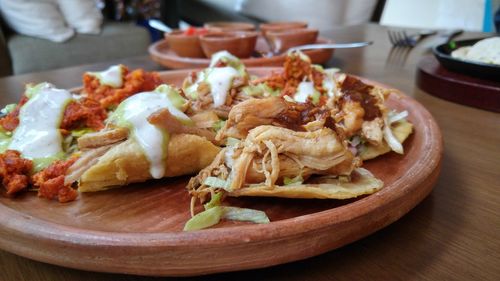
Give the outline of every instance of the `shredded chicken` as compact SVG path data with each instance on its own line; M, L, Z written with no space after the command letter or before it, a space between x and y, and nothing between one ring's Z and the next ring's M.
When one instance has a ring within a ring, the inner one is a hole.
M77 160L67 169L66 174L64 180L64 185L70 185L75 182L78 181L81 176L91 167L98 162L99 158L102 156L110 149L115 145L113 144L111 145L107 145L91 149L83 152Z
M248 134L248 131L260 125L267 125L272 124L277 116L285 111L288 107L286 103L282 98L274 97L262 99L251 99L234 106L229 115L224 127L218 132L217 139L220 140L227 137L232 137L242 139Z
M128 129L124 128L115 128L113 129L108 129L101 131L93 133L89 133L82 136L77 140L78 146L81 150L86 150L108 145L123 141L128 137Z
M220 121L220 119L216 113L212 110L210 110L206 111L200 112L192 116L190 116L191 120L194 122L196 127L201 128L213 128L216 123L216 122Z
M186 96L190 101L189 106L190 110L189 114L192 115L209 110L213 110L220 118L227 118L229 112L233 106L241 102L250 98L250 97L240 92L242 87L248 85L248 79L245 77L235 77L232 82L231 88L224 104L216 108L213 108L213 98L211 92L210 86L208 83L203 81L199 83L196 89L197 94L196 99L186 94ZM186 88L190 86L196 81L196 76L199 74L193 73L185 79L183 83L183 88Z
M384 125L384 121L380 118L376 118L370 121L365 121L362 123L361 134L367 141L376 146L382 144L383 138L383 133L382 129Z
M268 125L263 125L250 130L245 140L240 142L236 147L229 147L219 154L212 164L201 172L198 176L192 179L188 185L191 195L204 200L213 188L208 187L203 184L204 180L210 176L220 177L222 171L229 169L229 175L221 177L230 181L227 190L236 190L251 184L262 184L271 188L277 184L282 184L285 177L295 177L300 174L305 180L313 175L348 175L357 167L361 166L361 161L352 154L343 140L337 136L333 130L325 128L310 132L299 132L284 128Z
M148 117L148 121L152 124L159 127L164 128L168 132L174 134L182 134L180 133L188 134L192 134L202 136L211 142L215 142L215 133L211 130L199 128L198 127L185 125L174 116L172 115L168 109L161 109L156 112L152 114Z

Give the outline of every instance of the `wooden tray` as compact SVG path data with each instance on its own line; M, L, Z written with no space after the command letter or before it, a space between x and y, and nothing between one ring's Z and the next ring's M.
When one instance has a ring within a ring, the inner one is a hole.
M181 57L171 50L166 40L161 40L151 45L148 49L148 51L153 61L158 63L165 67L174 69L191 68L203 68L208 66L211 60L207 58L195 58ZM253 57L242 59L243 63L248 67L263 66L282 66L285 60L286 54L276 56L270 57ZM308 50L303 52L311 58L312 62L316 64L322 64L327 62L333 55L333 49L322 49L318 50ZM269 52L269 46L263 37L259 37L257 41L256 50L262 52ZM328 39L319 37L316 43L331 43L332 41Z
M450 71L444 68L434 56L424 56L418 64L417 79L416 78L418 87L430 94L453 102L474 107L496 112L500 112L500 82L493 81L474 77L468 75Z
M272 223L260 225L244 223L226 222L216 228L193 232L182 232L183 225L189 218L189 196L184 188L188 178L173 178L149 182L97 193L80 195L77 201L63 204L38 198L34 193L26 193L12 200L0 195L0 248L25 257L57 265L86 270L144 275L187 276L266 267L311 257L350 243L370 234L399 219L430 193L438 177L442 153L442 141L439 129L430 113L416 101L406 95L392 95L388 102L391 108L409 110L409 117L416 130L404 144L405 152L403 156L391 153L367 162L364 166L385 182L385 187L377 193L354 200L309 200L266 198L235 198L228 201L229 205L253 208L265 211L271 219ZM167 71L161 74L165 82L179 84L189 71ZM277 68L251 68L250 73L261 76L266 75Z

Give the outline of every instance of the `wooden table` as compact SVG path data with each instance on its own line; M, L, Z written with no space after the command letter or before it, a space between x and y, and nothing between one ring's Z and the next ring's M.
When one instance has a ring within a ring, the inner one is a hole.
M403 218L373 235L337 250L306 260L264 269L191 278L185 280L359 280L500 280L500 114L493 113L456 104L429 95L415 87L415 74L417 62L439 38L428 38L411 51L391 50L385 28L375 25L365 25L336 29L321 34L340 42L360 40L374 40L374 45L366 49L337 50L328 66L339 67L344 71L385 83L399 89L418 100L433 114L442 131L445 149L441 175L435 188L429 197ZM30 260L0 250L0 280L157 280L156 278L87 272L59 267ZM60 87L72 87L80 84L81 73L87 70L104 69L108 63L9 77L0 79L0 104L15 102L23 87L23 83L49 81ZM145 56L121 61L126 65L151 69L161 69ZM473 37L478 34L463 34L462 38Z

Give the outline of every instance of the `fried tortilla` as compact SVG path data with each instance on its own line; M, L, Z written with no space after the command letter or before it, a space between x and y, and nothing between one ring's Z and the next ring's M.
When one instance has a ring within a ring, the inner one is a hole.
M385 140L383 143L377 146L367 143L363 149L362 148L359 155L362 160L367 160L375 158L391 151L391 149ZM391 127L391 130L396 139L402 144L411 134L413 130L413 125L405 120L401 120Z
M140 146L132 138L118 144L109 150L93 165L83 173L79 181L79 192L86 192L99 191L136 182L142 182L153 178L150 173L150 165ZM168 152L165 165L165 172L164 177L171 177L196 173L203 168L209 165L220 149L204 138L199 136L186 134L173 134L168 144Z
M297 198L318 198L345 199L373 193L383 187L383 183L366 170L358 168L362 163L348 148L346 142L331 129L325 127L310 131L298 131L271 125L262 125L250 130L246 138L233 146L223 149L211 164L200 172L197 177L192 178L187 187L193 197L203 200L216 189L222 189L230 196L267 196Z
M372 175L368 170L361 168L357 168L352 172L350 181L341 180L337 178L319 177L303 184L280 186L275 186L271 188L266 186L251 186L230 192L229 195L237 197L242 196L280 197L288 198L329 199L347 199L369 194L373 193L379 190L383 187L383 182Z

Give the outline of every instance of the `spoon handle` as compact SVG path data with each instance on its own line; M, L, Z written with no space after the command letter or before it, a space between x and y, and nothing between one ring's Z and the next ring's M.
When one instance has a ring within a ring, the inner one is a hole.
M372 40L371 41L363 42L343 43L322 44L313 44L297 46L288 49L288 51L302 50L319 49L336 49L355 48L364 47L373 44Z

